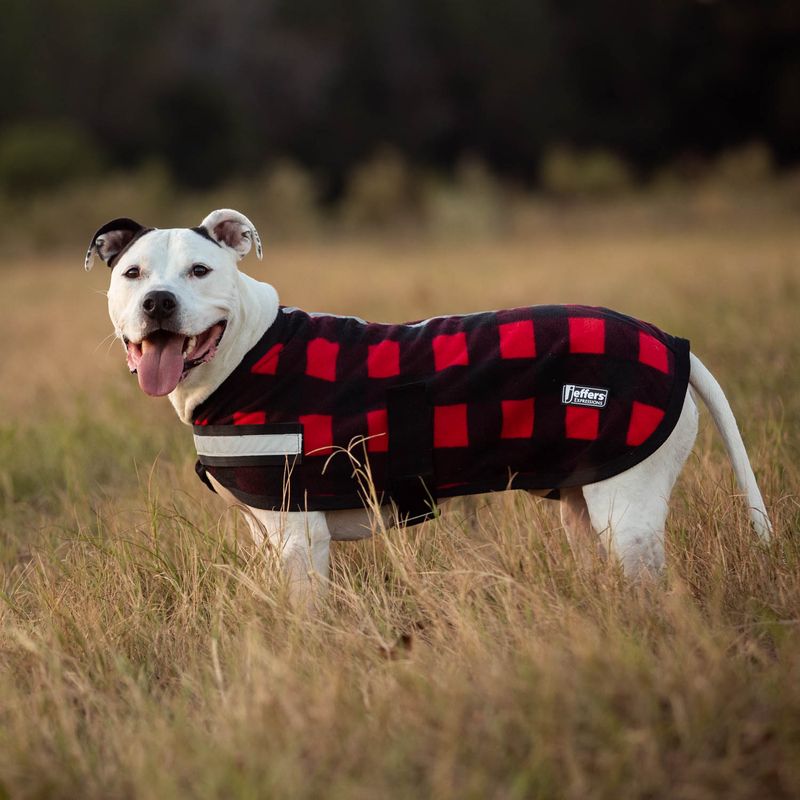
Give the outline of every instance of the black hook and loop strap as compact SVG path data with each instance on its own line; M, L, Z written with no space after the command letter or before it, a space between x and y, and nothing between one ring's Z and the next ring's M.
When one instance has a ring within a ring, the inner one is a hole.
M435 514L433 450L433 411L428 396L428 389L424 381L390 388L387 393L387 413L389 440L388 476L387 486L390 497L396 505L401 520L419 522L421 518L429 518Z

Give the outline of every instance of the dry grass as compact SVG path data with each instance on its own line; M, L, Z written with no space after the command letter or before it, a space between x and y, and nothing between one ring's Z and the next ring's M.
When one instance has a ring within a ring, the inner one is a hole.
M604 228L566 224L533 238L457 245L355 244L283 246L245 268L277 285L288 304L393 320L531 302L583 302L612 305L688 337L730 395L777 526L773 545L755 543L718 441L707 422L677 492L669 525L669 568L663 579L632 586L611 565L580 571L567 550L552 504L515 494L461 501L442 520L367 543L341 545L334 551L334 590L314 620L293 614L270 560L247 545L237 520L193 476L189 437L164 402L144 398L126 374L118 345L107 352L103 269L85 278L81 256L1 266L0 457L0 797L283 797L702 798L796 797L800 791L800 514L797 496L800 447L800 232L779 218L731 228Z

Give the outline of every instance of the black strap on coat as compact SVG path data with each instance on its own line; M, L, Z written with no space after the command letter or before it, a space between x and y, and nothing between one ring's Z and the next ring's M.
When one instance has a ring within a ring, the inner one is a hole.
M390 497L396 506L401 520L418 522L433 515L435 502L433 494L433 411L428 399L427 385L421 382L392 387L387 393L387 415L389 440L388 477L387 486Z

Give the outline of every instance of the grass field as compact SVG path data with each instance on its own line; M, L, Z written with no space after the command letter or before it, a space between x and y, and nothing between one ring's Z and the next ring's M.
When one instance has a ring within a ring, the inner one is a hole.
M0 264L0 409L0 798L256 798L788 798L800 796L800 273L800 228L790 214L707 224L597 225L578 220L507 240L454 243L364 242L268 247L264 263L248 260L243 268L277 285L285 303L390 321L529 303L574 302L608 305L687 337L729 394L775 524L775 540L766 548L755 541L723 451L706 413L695 450L677 488L668 530L668 570L658 579L632 586L612 564L579 569L559 528L555 504L512 493L460 502L436 523L334 548L333 588L316 618L294 614L268 554L254 551L235 512L226 509L194 477L190 437L164 400L145 398L127 373L120 345L107 340L104 267L84 275L81 252Z

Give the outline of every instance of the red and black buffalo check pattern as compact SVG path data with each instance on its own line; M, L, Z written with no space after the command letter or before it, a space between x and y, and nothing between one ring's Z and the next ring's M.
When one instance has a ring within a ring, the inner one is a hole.
M418 383L424 385L432 426L428 453L433 473L428 490L434 498L511 488L552 489L595 482L622 472L648 456L665 441L678 419L689 380L689 344L645 323L606 309L580 306L538 306L399 324L377 324L350 317L306 313L297 309L281 307L276 321L225 382L195 411L194 426L257 426L299 422L303 432L303 458L292 465L288 479L285 465L205 467L244 502L255 507L321 510L361 507L362 501L350 458L335 450L348 447L360 462L367 460L381 501L391 500L389 468L393 450L404 446L404 430L389 430L387 404L393 387ZM562 393L566 383L608 390L605 408L563 404Z

